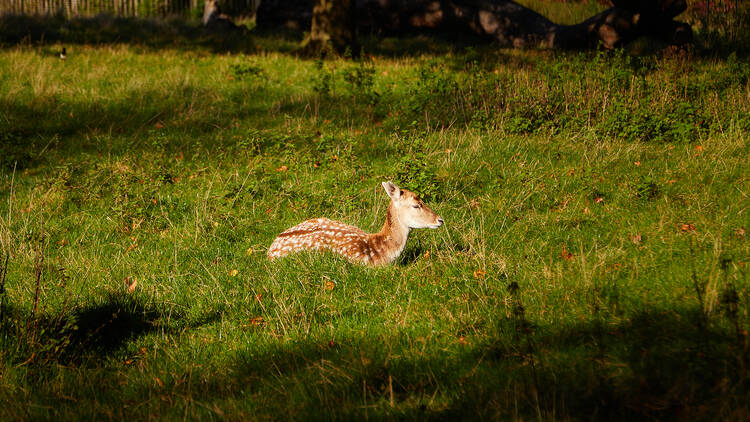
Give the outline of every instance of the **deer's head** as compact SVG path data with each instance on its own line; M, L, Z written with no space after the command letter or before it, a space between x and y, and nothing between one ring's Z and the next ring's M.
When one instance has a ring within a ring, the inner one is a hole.
M443 219L426 205L415 193L400 188L393 183L389 181L381 184L392 201L389 207L389 212L393 211L400 224L407 226L409 228L438 228L444 223Z

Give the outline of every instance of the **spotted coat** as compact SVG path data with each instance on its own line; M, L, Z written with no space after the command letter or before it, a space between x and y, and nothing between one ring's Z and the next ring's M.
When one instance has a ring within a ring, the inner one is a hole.
M382 185L391 199L383 228L377 233L367 233L357 227L325 218L318 218L305 221L280 233L268 249L267 256L271 260L303 250L327 250L344 256L352 262L370 265L379 265L391 263L402 253L412 228L437 228L443 224L443 220L423 203L413 192L401 189L389 181Z

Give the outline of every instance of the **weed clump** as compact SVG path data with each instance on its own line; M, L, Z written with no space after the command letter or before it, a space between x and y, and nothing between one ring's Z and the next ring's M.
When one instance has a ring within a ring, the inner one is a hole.
M429 202L439 200L439 185L434 167L431 163L429 156L426 152L428 145L425 139L425 134L417 134L407 131L402 131L398 137L396 143L396 149L399 159L395 164L394 169L396 183L403 187L416 193L424 200Z
M662 190L656 179L650 176L641 177L635 185L635 196L638 198L651 200L657 198L662 192Z
M263 68L255 63L249 62L243 62L230 65L230 72L233 77L237 80L252 80L263 76Z
M7 171L22 170L29 167L33 164L34 158L29 140L24 138L21 134L11 131L4 131L0 130L0 169Z
M361 57L355 64L346 68L342 72L342 76L348 87L350 94L355 100L359 100L364 104L374 106L379 102L380 95L375 89L375 68L371 62Z
M681 143L694 142L707 132L708 127L707 120L699 109L690 102L680 102L675 105L669 104L664 110L654 109L646 97L640 104L628 105L621 101L617 102L611 107L604 120L597 126L597 130L602 136L611 137L632 141L656 142L665 143Z

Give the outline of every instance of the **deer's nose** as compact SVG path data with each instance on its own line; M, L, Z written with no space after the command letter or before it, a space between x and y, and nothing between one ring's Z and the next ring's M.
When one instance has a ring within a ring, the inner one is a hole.
M438 218L437 221L437 222L439 226L443 225L444 221L442 218Z

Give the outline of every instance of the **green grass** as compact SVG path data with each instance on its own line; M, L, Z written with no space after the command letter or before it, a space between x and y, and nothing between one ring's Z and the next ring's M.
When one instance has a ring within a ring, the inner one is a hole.
M9 254L0 335L0 419L351 419L374 418L435 419L750 419L748 384L748 244L750 93L747 62L669 54L635 58L618 53L566 54L452 47L421 54L392 55L387 43L366 62L329 61L321 63L263 49L286 41L257 39L260 53L216 55L210 47L180 48L77 44L69 47L66 62L54 58L59 44L11 47L0 51L0 236L3 254ZM447 221L441 229L415 231L399 264L377 269L357 267L334 255L304 253L269 263L264 252L277 233L305 219L324 215L373 231L380 227L388 200L379 183L391 179L429 197L429 205Z
M554 1L536 0L520 0L517 3L529 8L546 17L556 24L566 24L570 25L579 23L590 17L611 7L611 4L594 0L586 0L567 2L563 7L558 3Z

